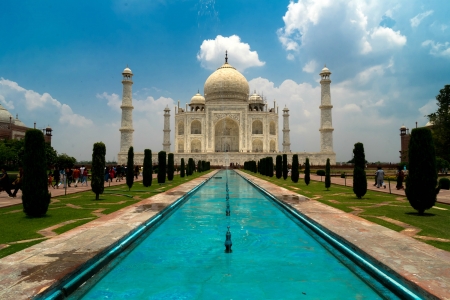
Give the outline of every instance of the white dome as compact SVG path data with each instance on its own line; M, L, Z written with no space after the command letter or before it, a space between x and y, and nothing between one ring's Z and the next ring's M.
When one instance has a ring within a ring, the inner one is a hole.
M253 103L256 102L263 102L263 100L261 96L260 95L256 93L256 92L255 90L254 94L253 94L249 97L249 101Z
M190 105L191 104L205 104L205 98L199 93L195 94L191 99Z
M204 85L205 100L206 102L215 100L218 101L224 100L239 101L248 102L249 87L248 83L246 79L242 74L229 64L227 62L224 64L213 73L209 76Z
M14 123L17 127L18 126L26 127L26 126L22 121L18 119L18 115L16 115L16 120L15 118Z
M122 74L132 74L131 68L130 70L128 67L126 67L123 72Z
M8 110L6 110L0 103L0 122L9 123L10 121L11 120L14 125L14 119L12 115L10 114Z
M431 121L427 122L425 126L428 127L430 127L434 126L434 122L429 122Z

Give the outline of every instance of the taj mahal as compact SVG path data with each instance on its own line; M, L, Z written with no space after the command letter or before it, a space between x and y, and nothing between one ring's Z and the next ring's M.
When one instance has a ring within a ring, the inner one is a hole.
M288 162L291 162L293 154L297 154L300 162L304 162L307 157L312 165L324 165L329 157L331 165L336 163L336 155L333 150L332 109L330 87L330 70L325 66L320 73L321 79L321 104L319 108L321 112L320 127L320 152L295 152L290 149L289 109L285 106L281 111L283 122L282 129L279 125L280 110L275 100L271 106L257 93L250 94L249 85L247 79L229 63L227 54L225 54L225 63L208 77L204 85L204 97L198 91L184 107L180 107L180 100L174 108L175 127L173 140L171 137L170 121L171 111L169 107L164 108L164 122L162 150L168 153L174 153L175 164L181 164L181 158L208 161L214 166L227 166L232 163L242 165L245 161L256 160L270 156L275 160L276 156L280 154L288 154ZM123 92L121 110L122 109L120 151L118 155L118 164L126 164L129 147L133 145L133 115L132 95L133 73L127 66L122 73ZM134 164L143 165L144 152L134 152ZM161 149L152 149L152 161L157 163L157 153ZM278 134L282 130L282 140ZM281 141L282 149L278 148ZM174 146L171 150L172 141Z

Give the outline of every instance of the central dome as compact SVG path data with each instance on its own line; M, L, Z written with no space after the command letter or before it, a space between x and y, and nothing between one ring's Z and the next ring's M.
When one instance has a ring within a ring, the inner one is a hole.
M245 101L245 103L248 99L249 91L249 87L248 83L246 79L242 74L229 64L226 62L209 76L204 85L204 90L205 98L206 102L226 100Z

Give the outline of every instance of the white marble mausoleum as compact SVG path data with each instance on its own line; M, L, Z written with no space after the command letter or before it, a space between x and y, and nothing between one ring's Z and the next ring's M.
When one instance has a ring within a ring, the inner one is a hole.
M204 97L198 91L184 107L180 107L180 102L174 107L175 127L173 137L171 139L170 118L170 108L166 107L164 111L164 130L163 151L174 153L175 163L180 164L181 158L210 161L212 165L228 165L233 163L242 165L245 161L254 160L269 156L275 157L280 154L288 153L288 161L291 162L293 154L298 154L300 162L304 162L307 156L313 165L325 164L328 157L333 165L336 156L333 150L333 142L332 111L330 88L330 72L328 68L324 67L321 72L321 93L320 148L320 152L296 152L290 150L289 108L285 107L281 112L283 119L283 126L279 129L279 109L275 101L270 105L257 93L250 94L249 85L247 79L229 63L226 55L224 64L208 77L204 85ZM128 67L123 72L123 89L120 151L118 155L118 163L125 164L129 147L133 145L132 95L133 73ZM135 164L143 165L143 152L135 152L134 158ZM152 149L153 161L157 163L157 152L162 149ZM282 130L282 140L278 136ZM278 148L281 141L282 149ZM172 140L174 146L171 150Z

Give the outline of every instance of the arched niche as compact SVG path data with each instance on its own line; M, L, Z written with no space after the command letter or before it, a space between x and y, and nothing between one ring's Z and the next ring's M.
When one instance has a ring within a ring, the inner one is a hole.
M261 139L256 139L252 141L252 152L263 152L263 143Z
M275 135L276 133L276 126L274 121L271 121L269 127L270 127L269 130L271 135Z
M270 140L270 144L269 146L270 152L275 152L276 150L276 145L274 140Z
M201 152L201 141L196 139L191 141L191 152Z
M239 127L238 123L230 118L225 118L216 123L215 128L215 152L239 152Z
M195 121L192 121L191 126L191 134L201 134L201 122L197 120L193 120Z
M178 135L184 135L184 121L183 123L182 121L178 123Z
M253 120L252 127L252 134L263 134L263 123L259 120L255 120L254 122Z
M184 140L178 140L178 148L177 146L178 153L184 153Z

